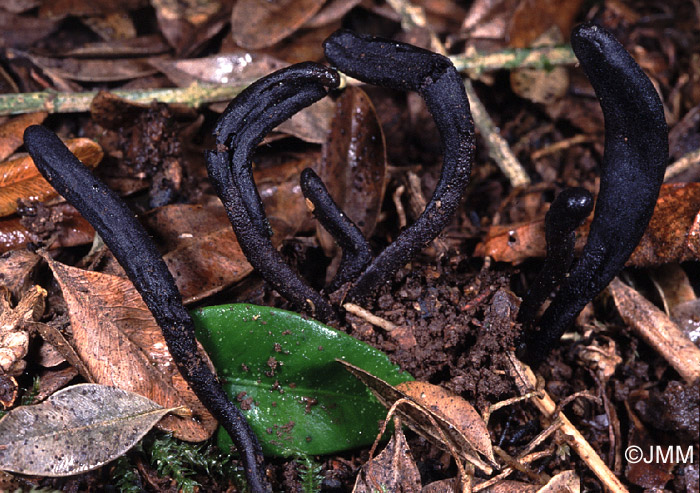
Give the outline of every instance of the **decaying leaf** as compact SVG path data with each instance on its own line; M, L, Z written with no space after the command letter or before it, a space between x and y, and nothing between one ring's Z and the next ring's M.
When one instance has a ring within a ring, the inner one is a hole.
M477 444L472 443L470 436L476 436L485 431L486 437L490 436L480 416L474 411L481 424L475 424L473 419L468 418L459 425L446 416L440 404L429 403L429 407L416 400L398 388L390 385L382 380L361 369L341 360L336 360L345 366L347 370L364 383L387 409L392 408L397 401L406 400L414 404L410 406L397 406L395 412L409 428L441 448L459 455L459 459L467 460L486 473L491 474L494 468L498 468L490 443L490 438L477 437ZM447 404L448 413L452 413L455 406L462 409L466 406L470 406L466 401L462 404L456 404L455 400L460 398L446 392L436 391L437 395L449 397ZM486 448L484 454L475 447ZM433 406L439 407L439 412L432 411ZM485 441L489 440L489 447L484 447ZM469 416L475 416L470 411Z
M83 376L89 383L94 383L90 372L74 349L59 330L52 325L36 322L32 326L33 330L40 335L46 345L53 348L55 352L59 354L64 361L68 361L73 368ZM45 363L40 359L38 363L46 367L53 366Z
M474 449L493 463L495 459L489 432L485 422L475 408L464 399L442 387L421 381L403 382L395 387L404 393L422 406L429 409L449 422L465 437Z
M17 116L1 124L0 125L0 161L5 160L23 144L23 135L24 131L28 126L36 124L41 124L48 115L44 112L30 113Z
M177 370L168 351L160 329L136 290L128 279L80 269L61 264L46 257L47 261L62 290L70 316L75 348L95 382L128 390L147 397L168 408L185 406L193 411L195 419L186 419L176 416L168 416L158 425L184 440L199 441L207 439L216 427L216 422L196 397Z
M174 204L155 209L142 218L154 236L162 240L163 256L186 303L191 303L215 293L247 276L253 270L241 250L224 209L219 200L205 198L202 205ZM272 239L274 245L279 245L281 241L310 226L311 217L306 208L299 184L299 175L304 168L310 165L317 153L308 158L287 161L283 164L254 170L254 177L262 198L269 221L274 233Z
M160 59L150 61L173 82L180 87L186 87L195 82L236 85L243 83L248 83L282 68L288 64L270 55L240 51L233 53L226 53L200 58L172 60Z
M151 0L150 3L155 10L162 33L178 54L183 55L195 52L203 42L207 41L224 26L226 9L222 1L216 0L203 1L197 0Z
M297 113L277 127L276 126L275 131L285 133L296 137L307 142L321 144L325 142L331 123L335 109L335 104L328 98L324 98L319 101Z
M9 290L16 299L20 299L22 294L30 288L32 284L32 274L41 260L39 256L27 250L17 250L0 257L0 284Z
M17 199L44 201L58 195L50 184L42 177L29 156L24 156L0 163L0 216L5 216L17 212ZM65 143L72 153L88 167L93 168L102 160L103 152L100 146L92 140L84 138L66 140Z
M575 471L564 471L557 474L543 487L537 490L537 493L580 493L580 480Z
M627 263L628 266L642 267L659 265L674 262L682 262L700 258L700 183L674 183L662 185L660 193L651 221L640 242ZM544 219L524 223L494 226L489 229L483 243L478 245L474 255L488 255L496 261L518 264L529 258L536 257L544 257L546 250L544 231ZM581 249L586 242L591 220L587 220L582 227L577 230L577 251Z
M166 414L176 408L164 409L156 403L140 395L117 388L93 384L79 384L60 391L41 404L16 408L0 420L0 469L25 474L55 477L72 475L94 469L122 455L132 447Z
M23 359L27 354L29 342L29 334L26 325L36 320L44 313L44 300L47 294L45 290L39 286L35 286L22 296L16 307L11 306L10 291L0 286L0 374L16 375L21 373L27 365Z
M678 263L687 261L700 259L700 183L674 183L663 185L649 225L639 244L633 253L627 265L638 267L652 266L674 262Z
M304 24L303 28L311 28L320 27L338 21L348 12L361 3L362 0L328 0L316 14Z
M272 2L264 0L238 0L233 9L231 19L231 27L232 35L236 43L245 49L257 49L271 46L294 32L302 26L318 12L325 2L321 0L283 0Z
M334 200L340 207L355 223L366 237L370 237L376 225L384 195L386 174L386 152L384 135L372 102L364 91L356 87L348 87L338 102L331 128L331 132L323 151L323 159L318 174L325 184ZM335 243L331 236L319 226L319 233L322 246L327 253L332 253Z
M210 206L179 204L175 204L159 208L145 216L145 222L156 235L164 240L166 252L163 257L171 272L186 303L191 303L217 292L247 276L253 270L242 252L222 206L217 202Z
M700 350L668 316L635 290L624 284L616 277L607 288L613 298L618 311L625 322L641 337L667 360L686 381L693 382L700 378Z
M559 33L566 35L570 33L577 15L580 11L582 0L522 0L517 2L509 23L507 36L510 46L520 48L531 46L544 33L555 27Z
M57 20L17 15L5 11L0 8L0 31L4 34L0 38L0 46L4 48L9 47L26 47L31 45L48 35L55 30L58 25Z
M96 59L66 58L53 58L23 52L15 51L14 55L20 57L26 57L48 74L65 79L86 82L111 82L143 77L154 73L156 69L144 58L125 58L108 60Z
M419 471L411 454L405 437L398 422L394 434L384 449L378 456L363 464L355 482L353 493L372 493L376 491L386 491L406 493L419 493L421 489L421 481Z
M54 227L49 236L54 240L48 247L52 249L56 248L88 244L92 242L95 235L94 229L72 206L65 202L50 206L49 218L59 218L51 224L43 223L43 227ZM0 219L0 254L22 248L30 243L39 243L43 240L35 232L26 226L26 220L15 216Z

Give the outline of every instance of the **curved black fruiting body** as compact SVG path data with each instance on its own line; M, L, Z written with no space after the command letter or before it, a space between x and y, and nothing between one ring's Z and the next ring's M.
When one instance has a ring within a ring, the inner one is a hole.
M341 30L330 36L324 43L325 54L328 60L341 71L364 82L396 89L417 91L423 97L441 135L444 156L441 175L432 197L421 216L378 256L372 262L355 283L348 293L348 301L359 300L373 293L397 271L445 228L456 209L468 182L474 153L474 130L468 101L460 75L447 57L407 44L368 36L358 35L349 31Z
M24 142L38 169L57 191L85 217L100 235L122 266L161 328L170 352L180 372L202 402L231 436L243 460L249 485L253 491L262 492L271 490L265 477L262 450L256 438L238 407L231 403L213 374L198 353L193 322L182 302L181 296L167 267L149 236L123 201L102 182L94 177L90 171L72 154L55 134L43 127L35 125L28 128L24 134Z
M347 282L353 281L372 260L371 248L359 229L354 223L338 206L329 194L327 189L318 175L310 168L306 168L301 172L300 183L302 192L313 206L312 213L321 224L331 235L342 249L341 261L336 274L327 288L327 292L333 292Z
M662 104L650 80L617 40L606 30L591 24L584 24L575 29L571 38L571 44L600 101L605 120L605 149L598 197L587 243L581 256L559 289L554 299L540 320L540 331L527 334L525 342L526 349L525 360L535 363L542 360L587 303L595 297L614 277L622 268L643 235L654 209L668 160L668 132Z
M552 203L545 217L545 231L547 250L545 261L539 274L532 284L521 304L518 314L518 321L527 327L534 321L537 311L551 294L556 286L563 281L574 259L574 250L576 238L575 229L580 226L593 209L593 197L586 189L579 187L565 189L559 194Z
M295 65L278 71L253 83L231 102L218 121L215 131L218 149L207 153L209 176L226 209L242 250L250 262L279 293L298 306L307 310L320 320L327 321L335 318L335 313L329 302L316 291L310 287L286 264L269 239L270 230L259 195L252 176L252 153L268 132L297 112L324 97L328 88L338 87L339 77L334 70L319 64L308 62Z

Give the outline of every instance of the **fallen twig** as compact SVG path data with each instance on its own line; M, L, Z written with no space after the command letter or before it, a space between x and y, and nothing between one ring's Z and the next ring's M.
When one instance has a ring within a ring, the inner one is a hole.
M607 489L613 492L628 492L626 488L607 466L594 449L563 413L556 413L557 405L546 392L542 391L542 397L534 397L531 401L544 416L551 419L560 419L562 435L567 443L579 456L599 479ZM522 395L535 390L537 383L536 377L529 367L517 359L513 353L509 353L508 358L511 364L511 374Z

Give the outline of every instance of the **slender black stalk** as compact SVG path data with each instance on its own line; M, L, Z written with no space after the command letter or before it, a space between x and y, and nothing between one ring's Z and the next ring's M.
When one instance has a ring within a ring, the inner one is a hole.
M587 243L580 258L560 287L554 299L539 321L540 331L526 334L524 360L535 364L544 358L587 303L593 299L620 271L643 235L654 209L668 160L668 132L661 101L651 81L624 48L609 32L592 24L583 24L574 30L571 40L572 47L600 101L605 121L605 146L599 193Z
M250 488L255 492L266 492L271 490L265 475L264 459L260 445L240 410L231 402L213 374L198 353L193 321L183 305L180 294L166 265L149 236L123 201L102 182L95 177L66 147L55 134L42 126L33 125L24 132L24 142L39 171L64 198L73 205L96 230L115 256L142 297L161 329L170 352L179 370L200 400L231 436L242 458Z
M319 64L308 62L295 65L278 71L255 82L231 102L218 121L215 131L218 149L207 153L209 175L226 209L242 250L250 262L273 287L283 296L299 307L307 310L316 318L325 321L335 318L335 311L327 300L307 284L285 262L270 241L270 230L252 174L252 157L254 150L268 132L297 112L324 97L329 87L336 87L339 82L338 74L334 70Z
M585 188L576 187L566 189L559 194L552 203L545 217L545 232L547 248L546 258L539 274L534 280L522 302L518 314L518 321L528 327L534 321L537 311L551 294L556 286L562 282L570 268L574 259L574 250L576 238L575 229L580 226L593 209L593 197Z
M354 280L369 263L372 259L371 248L360 230L354 223L338 206L329 194L327 189L318 175L311 168L307 168L301 172L300 182L303 195L311 202L313 208L312 212L317 219L336 241L342 250L341 261L336 274L327 288L327 292L333 292L347 282Z
M458 205L468 183L474 152L474 130L468 101L460 75L446 57L408 44L362 35L342 30L333 34L324 42L325 54L329 61L344 73L368 83L403 90L417 91L423 97L441 135L443 155L443 165L439 181L430 200L421 216L378 256L372 262L355 283L348 293L348 301L360 300L372 294L398 270L439 234L448 224Z

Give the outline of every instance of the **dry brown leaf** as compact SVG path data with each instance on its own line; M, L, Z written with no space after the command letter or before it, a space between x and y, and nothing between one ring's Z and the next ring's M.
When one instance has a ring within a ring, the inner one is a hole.
M700 183L673 183L662 185L660 194L649 225L636 249L632 254L626 265L640 267L682 262L700 258ZM490 256L496 261L518 264L529 258L536 257L544 257L546 250L544 231L544 219L529 222L507 225L492 226L488 231L485 239L477 247L474 254ZM577 231L576 247L578 251L585 245L590 225L590 218Z
M0 124L0 161L5 160L23 144L23 137L24 131L28 126L36 124L41 124L48 115L44 112L24 114L14 117Z
M211 206L176 204L156 209L143 218L154 234L163 240L166 252L163 257L171 272L186 303L191 303L217 292L247 276L253 270L242 252L223 208L219 203Z
M277 132L285 133L296 137L307 142L322 144L326 142L328 133L335 109L335 105L333 101L328 98L324 98L319 101L297 113L274 129Z
M70 57L109 58L121 56L138 57L142 57L160 55L170 50L170 47L160 35L146 35L129 39L89 43L76 48L72 48L60 53L60 55ZM155 61L160 61L162 58L156 58ZM54 56L59 53L53 53Z
M341 27L340 20L314 29L300 29L290 36L284 39L273 46L263 49L262 51L271 55L290 64L308 61L325 62L325 56L323 50L323 42L334 32Z
M458 482L457 478L450 478L432 482L426 485L422 488L421 493L436 493L453 492L457 492Z
M580 493L580 480L575 471L571 470L572 471L564 471L557 474L541 488L537 490L537 493Z
M29 156L25 156L0 163L0 216L5 216L17 212L17 199L45 201L58 195L51 185L43 178ZM103 156L103 152L100 145L88 138L69 139L65 143L72 153L88 167L93 168L100 162Z
M213 294L245 277L253 270L241 250L224 209L219 200L206 200L206 205L175 204L156 209L142 217L153 235L161 240L164 257L186 303L191 303ZM272 239L274 245L279 245L281 241L312 224L299 187L299 175L304 168L310 165L309 159L289 160L281 165L254 170L254 178L262 197L268 219L274 232Z
M66 58L53 58L15 51L14 56L26 57L48 74L65 79L84 82L112 82L138 78L153 74L157 70L144 58L98 59Z
M614 300L621 317L648 344L661 354L687 382L693 382L700 377L700 350L668 316L635 290L615 278L607 288Z
M91 373L85 365L82 360L73 347L65 338L58 328L50 324L36 322L31 325L31 329L40 335L46 345L53 348L59 355L80 373L87 382L94 382ZM53 365L45 364L40 360L36 361L43 366L48 367Z
M44 1L39 11L39 16L46 18L61 18L68 15L77 16L92 16L101 15L118 11L138 9L148 7L148 0L120 0L120 2L115 2L112 0L52 0L49 2Z
M394 434L385 448L378 456L363 464L355 482L353 493L373 493L377 491L382 491L402 493L419 493L421 489L421 481L419 471L411 454L405 437L399 424L397 425Z
M414 405L397 406L395 412L407 426L437 446L452 453L458 453L456 459L469 461L487 474L491 474L494 467L499 467L493 458L493 451L482 459L474 446L470 441L455 424L438 413L416 401L397 388L372 375L364 370L341 360L336 360L345 366L353 375L364 383L387 409L392 408L397 401L409 401Z
M55 225L55 234L54 241L48 248L56 248L88 244L92 242L95 234L94 229L73 207L66 203L60 203L50 207L52 216L55 212L60 219ZM42 240L26 228L18 217L0 219L0 254L13 250L22 248L32 242L37 243Z
M265 0L239 0L233 8L231 18L231 28L233 38L238 45L247 49L258 49L271 46L293 33L314 16L321 8L325 2L321 0L280 0L273 2Z
M70 316L73 333L73 344L95 382L116 387L143 395L167 408L185 406L192 410L196 420L172 415L165 418L159 423L159 427L173 432L174 436L187 441L201 441L210 437L216 427L216 422L196 397L177 370L168 350L160 329L136 290L128 279L79 269L61 264L45 257L61 288Z
M471 5L469 10L462 24L462 30L467 32L471 38L477 39L480 38L494 40L503 40L506 36L508 19L512 18L512 13L516 6L518 0L475 0Z
M502 480L484 489L479 490L480 493L534 493L538 490L538 486L520 481L512 480Z
M33 402L36 403L41 402L54 393L64 387L74 379L79 373L73 366L68 366L61 369L44 371L39 374L39 388Z
M27 364L23 359L27 354L29 342L29 332L27 324L37 320L44 312L44 300L47 294L45 290L39 286L35 286L23 295L16 307L12 307L10 302L11 298L9 290L4 287L0 288L0 374L15 375L21 374Z
M374 230L379 214L385 191L386 169L386 156L385 139L373 105L366 93L357 87L348 87L336 105L336 111L331 127L331 132L323 151L323 160L318 172L336 203L358 227L368 239ZM328 255L336 249L335 242L327 232L318 225L319 236L322 246Z
M362 0L328 0L316 14L304 24L303 28L314 28L323 26L340 20L344 15L362 2Z
M117 42L135 38L137 35L136 27L132 18L126 11L119 11L100 15L87 17L81 20L86 25L103 40L107 42Z
M659 295L663 303L664 310L668 313L672 312L676 306L693 301L697 299L694 289L690 280L684 269L679 264L671 263L655 269L650 269L650 276Z
M5 0L2 8L7 11L16 14L22 13L27 11L38 6L42 3L41 0Z
M151 4L155 10L162 33L168 41L175 49L178 55L185 55L195 52L203 42L207 41L223 27L227 19L227 8L223 1L215 0L204 1L196 0L151 0Z
M32 274L40 260L39 256L27 250L17 250L0 257L0 286L6 287L16 299L20 299L23 293L31 287L32 283Z
M0 36L0 48L21 48L33 45L36 42L49 35L56 29L58 22L52 19L44 19L40 18L16 15L0 9L0 32L2 32L2 36Z
M509 23L508 36L510 46L518 48L524 48L529 46L545 32L556 26L560 33L568 37L581 6L584 0L520 0Z
M475 450L495 464L495 459L489 432L486 424L481 416L471 404L461 397L439 386L425 382L415 381L410 381L399 384L395 387L424 407L439 415L452 424L469 442Z
M155 59L150 62L167 76L172 82L181 87L186 87L195 82L200 82L233 85L244 83L249 83L284 67L288 64L270 55L240 51L233 53L221 53L207 57L200 58L171 60L165 59Z
M663 185L649 225L639 244L633 253L628 264L638 267L681 262L700 259L700 183L673 183Z

